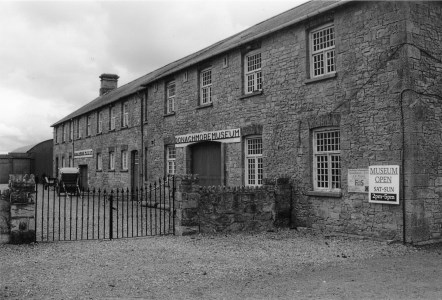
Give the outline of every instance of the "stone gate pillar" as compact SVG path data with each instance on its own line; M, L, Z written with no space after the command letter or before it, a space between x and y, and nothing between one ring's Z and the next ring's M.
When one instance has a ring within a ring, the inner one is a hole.
M199 232L198 211L198 206L200 195L197 190L200 187L197 185L198 179L192 175L187 175L183 176L179 176L182 178L177 179L176 207L175 226L175 235L188 235L193 234Z
M1 191L0 192L0 244L6 244L10 242L10 221L11 217L10 210L10 194L8 188L7 190Z
M18 244L35 242L36 238L35 219L35 184L34 175L10 175L9 183L10 193L10 243Z

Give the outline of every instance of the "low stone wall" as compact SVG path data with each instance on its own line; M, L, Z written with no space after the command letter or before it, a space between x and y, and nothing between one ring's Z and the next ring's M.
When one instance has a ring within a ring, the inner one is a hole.
M10 242L10 229L11 225L10 224L11 220L10 205L10 194L8 189L1 191L0 192L0 244L5 244Z
M178 185L177 202L177 234L184 234L187 228L192 228L196 231L204 233L211 232L256 231L262 231L271 230L278 226L288 226L292 223L291 216L291 189L288 182L269 182L261 187L226 187L222 186L212 187L199 187L197 178L190 176L182 179Z

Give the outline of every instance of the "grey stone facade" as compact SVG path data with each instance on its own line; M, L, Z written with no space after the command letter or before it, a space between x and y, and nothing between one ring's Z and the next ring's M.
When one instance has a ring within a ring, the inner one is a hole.
M114 101L118 112L123 101L129 101L130 113L129 128L121 129L118 122L116 130L109 133L106 125L102 134L96 136L95 131L97 111L92 111L92 136L54 145L54 159L75 150L88 149L103 153L103 171L96 171L94 158L75 159L74 165L88 164L89 186L120 187L130 185L131 169L122 172L118 167L120 150L138 151L140 159L138 175L143 182L148 182L166 174L166 146L175 144L177 135L241 128L241 142L222 143L223 184L230 186L245 186L245 137L257 135L262 136L263 152L263 175L264 179L290 178L293 189L293 205L292 216L298 226L399 240L410 242L436 241L442 237L442 168L439 157L442 153L441 127L442 67L442 4L438 2L363 2L357 1L339 5L238 46L218 55L211 56L146 83L143 91ZM400 205L373 204L368 202L368 194L348 192L347 174L349 169L366 169L372 165L397 165L401 168ZM315 191L313 171L313 130L331 127L340 131L341 187L338 192ZM310 57L311 32L324 24L333 24L335 35L335 72L315 78L310 77ZM260 51L262 62L262 91L250 94L244 94L244 57L251 51ZM212 104L200 106L200 72L209 67L212 71ZM178 174L189 174L192 155L189 146L176 148L176 166ZM176 92L174 114L166 113L166 85L175 80ZM115 149L117 168L110 173L106 166L109 149ZM86 114L81 119L81 128L86 126ZM104 113L104 123L109 122L109 113ZM55 130L60 135L60 123ZM109 104L102 109L109 111Z

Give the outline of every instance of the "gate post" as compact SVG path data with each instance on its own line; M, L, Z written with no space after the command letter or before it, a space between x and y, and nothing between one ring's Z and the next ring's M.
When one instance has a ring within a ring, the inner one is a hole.
M109 201L109 239L112 240L113 238L113 190L111 190Z

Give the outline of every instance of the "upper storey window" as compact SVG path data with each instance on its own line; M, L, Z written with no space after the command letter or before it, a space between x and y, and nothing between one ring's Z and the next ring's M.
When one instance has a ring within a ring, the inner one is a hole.
M168 83L166 89L166 113L170 114L171 113L175 112L175 104L176 88L175 81L172 81Z
M310 51L311 55L310 60L311 78L312 78L336 72L335 57L335 37L334 28L333 24L329 24L319 28L315 30L310 33Z
M122 127L128 127L129 125L129 115L128 102L124 102L122 105Z
M111 107L110 112L110 130L115 130L116 124L116 109L113 105L113 107Z
M245 73L244 71L245 76L244 80L245 86L245 94L256 92L262 90L262 85L261 52L251 52L245 56Z
M204 105L212 103L212 69L209 68L202 71L200 75L201 83L201 89L200 93L201 105Z

